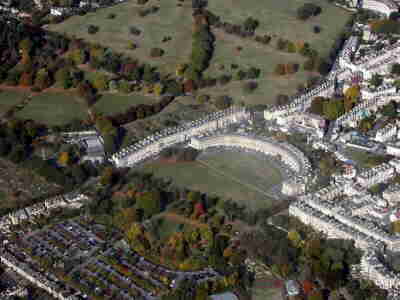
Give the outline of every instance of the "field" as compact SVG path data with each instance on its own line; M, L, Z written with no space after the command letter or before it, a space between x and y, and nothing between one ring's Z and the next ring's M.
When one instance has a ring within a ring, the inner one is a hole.
M210 1L208 7L214 14L221 16L222 20L241 25L246 18L250 16L259 20L261 25L256 29L256 34L261 35L267 34L272 36L276 35L267 46L231 35L226 34L221 30L214 30L217 40L213 58L209 68L206 73L212 75L231 73L230 64L237 64L240 68L256 67L261 69L261 75L258 81L259 87L253 94L248 95L242 91L242 84L238 82L233 82L221 88L215 88L210 90L211 95L229 94L234 95L236 100L251 104L263 104L272 103L278 94L294 94L298 85L305 82L312 73L303 71L301 67L299 72L294 75L279 77L273 74L274 69L277 63L297 63L301 64L306 60L298 54L292 54L276 50L276 42L279 37L295 42L307 42L323 56L327 55L335 39L342 29L349 17L349 13L323 0L305 1L301 0L293 1L288 0L276 1L260 1L256 0L242 1L228 0L224 1ZM312 2L318 4L322 9L322 13L316 17L304 22L296 19L296 9L306 2ZM314 34L312 30L314 25L320 26L323 30L318 34ZM239 53L235 50L237 46L242 46L243 50ZM224 70L219 70L220 65L224 65Z
M177 7L178 0L156 1L152 0L143 6L137 5L135 0L133 0L107 8L98 10L94 13L90 13L84 16L74 16L62 23L54 25L50 25L47 29L81 37L89 41L103 44L111 47L115 50L158 66L163 70L169 72L173 71L178 63L184 61L189 54L191 49L191 41L192 11L190 2L186 0L182 7ZM150 7L152 5L160 6L159 12L143 17L138 17L138 11L142 8ZM165 52L164 56L158 59L150 58L149 54L152 47L161 47ZM87 34L87 26L91 24L99 26L100 31L93 35ZM129 31L129 26L134 26L143 32L138 36L131 35ZM138 48L130 51L127 47L130 41L137 43ZM164 36L171 36L173 40L163 43L161 42ZM111 12L116 15L115 19L108 19L107 17Z
M260 35L267 34L274 36L271 42L268 46L259 44L253 41L226 34L220 29L212 30L216 37L215 50L208 70L204 74L212 77L231 73L230 64L237 64L240 68L257 67L261 69L261 77L258 81L259 87L252 95L245 94L242 90L242 82L233 82L223 87L219 86L215 88L202 90L213 96L224 94L233 95L236 102L243 101L249 104L264 104L273 103L277 94L294 94L298 85L305 82L312 73L301 71L291 76L277 77L272 73L277 63L297 63L302 64L305 59L298 54L290 54L276 50L275 45L279 37L288 39L294 42L302 41L307 42L323 56L327 54L337 36L350 16L350 14L325 0L268 1L248 0L250 1L225 0L223 1L209 1L208 9L226 21L241 25L248 15L259 20L260 25L255 32ZM173 73L177 64L187 62L191 47L192 10L190 1L184 1L182 7L177 7L178 1L174 0L155 1L151 0L142 7L149 7L155 4L161 7L159 11L144 17L136 16L140 8L134 0L82 16L73 16L61 24L49 25L48 29L87 39L92 42L99 42L118 51L160 67L162 71ZM300 21L296 19L296 9L306 2L314 2L322 8L322 14L306 21ZM165 56L156 59L148 57L151 47L159 47L165 50ZM132 36L129 32L129 28L132 24L142 30L142 34L138 36ZM99 27L100 31L93 35L87 34L87 27L90 23ZM131 40L140 46L135 50L130 50L126 47ZM312 33L314 24L320 26L323 30L318 34ZM171 36L172 40L165 43L160 42L164 36ZM112 12L117 16L113 20L106 17ZM234 50L238 46L242 46L243 50L239 53ZM225 67L223 71L219 69L221 65Z
M44 93L33 97L32 99L21 111L17 112L15 116L21 118L31 119L51 125L59 125L67 123L74 119L83 119L87 118L85 107L76 100L75 95L67 93L54 93L50 92L48 93Z
M214 194L226 199L230 198L243 204L254 210L272 205L274 201L268 195L268 189L274 185L280 182L281 178L279 171L272 167L271 163L249 153L224 152L216 154L208 154L195 162L175 163L167 163L153 162L144 166L144 170L154 172L155 176L166 177L172 178L175 184L198 190L210 194Z
M23 100L24 94L22 93L11 91L4 91L0 92L0 116L9 109L13 106L17 104Z
M97 110L95 111L101 112L107 115L116 113L123 112L130 107L135 105L142 104L152 104L157 102L157 98L153 97L144 96L139 94L134 94L126 95L122 94L104 93L98 101L92 106Z

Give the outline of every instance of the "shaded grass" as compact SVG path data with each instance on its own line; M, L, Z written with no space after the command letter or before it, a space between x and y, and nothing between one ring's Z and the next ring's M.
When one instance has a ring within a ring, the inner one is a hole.
M106 115L123 112L130 107L140 104L152 104L157 102L157 99L154 97L146 96L138 94L131 94L127 95L123 94L104 93L99 100L95 103L93 107L98 111L103 113Z
M61 125L69 122L74 119L83 119L87 118L86 110L84 105L79 103L75 99L75 95L66 92L64 93L49 93L45 93L34 96L30 102L20 111L16 113L16 117L35 120L50 125Z
M21 92L11 91L4 91L0 92L0 116L14 105L22 101L24 97L25 94Z

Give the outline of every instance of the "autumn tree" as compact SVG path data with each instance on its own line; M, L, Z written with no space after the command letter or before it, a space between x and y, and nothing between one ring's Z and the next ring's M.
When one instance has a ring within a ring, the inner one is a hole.
M21 74L21 78L20 79L19 84L23 86L32 86L33 84L33 73L29 72L25 72Z
M65 89L67 89L71 87L72 85L72 79L71 77L69 68L65 67L61 67L55 74L55 78L56 82L60 85Z
M44 67L37 72L35 82L35 86L42 90L48 88L51 84L51 80L48 72Z
M63 166L67 166L69 162L70 158L69 153L67 152L61 152L59 156L58 161L59 165Z
M106 75L101 73L97 74L93 82L93 87L100 91L103 91L108 89L108 81L109 81Z
M152 191L148 191L141 194L137 196L136 201L137 199L137 207L143 209L144 212L146 216L151 216L161 211L161 194L158 190L154 190Z
M154 94L157 96L161 96L164 90L164 86L160 83L156 83L154 86L153 91L154 89Z
M345 96L344 101L345 110L348 111L349 111L357 104L358 100L360 97L360 87L357 85L353 85L345 91L344 96Z
M280 75L281 76L286 74L286 69L284 64L277 64L274 71L276 75Z

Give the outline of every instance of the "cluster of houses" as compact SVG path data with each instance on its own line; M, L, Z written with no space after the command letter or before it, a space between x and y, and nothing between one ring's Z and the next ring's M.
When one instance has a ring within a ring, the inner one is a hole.
M60 195L47 199L43 202L38 203L34 205L11 212L9 214L5 215L0 218L0 231L4 233L9 233L11 227L18 224L22 222L28 221L35 217L43 215L48 215L50 211L58 208L68 207L73 208L78 208L82 206L84 202L89 199L86 195L74 192L71 193Z
M390 185L381 195L371 195L368 189L379 183L385 183L400 174L400 161L395 159L378 166L358 173L353 170L345 173L345 177L338 183L334 183L316 192L299 197L297 201L290 206L289 211L290 215L298 217L303 222L326 233L328 237L354 240L356 246L362 249L374 249L381 252L387 250L398 251L400 244L400 236L390 230L391 223L400 219L399 201L400 197L400 184ZM377 285L394 293L396 288L400 288L400 275L396 275L387 269L377 266L377 258L366 254L361 265L362 275L374 281Z
M189 142L192 137L209 132L213 132L217 131L244 120L249 120L251 116L250 112L245 107L230 107L230 108L212 113L198 120L185 123L176 127L168 128L149 136L142 140L125 148L111 156L110 160L115 166L120 167L132 166L152 157L156 156L164 149L177 144Z

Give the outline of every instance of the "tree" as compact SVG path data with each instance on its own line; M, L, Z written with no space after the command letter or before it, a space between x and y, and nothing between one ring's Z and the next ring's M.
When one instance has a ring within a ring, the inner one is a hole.
M242 89L243 87L243 91L247 94L253 93L256 88L257 90L258 84L258 83L254 81L249 81L244 83Z
M244 30L250 32L254 32L255 30L259 25L259 21L251 17L247 17L243 24Z
M345 91L344 96L345 96L344 101L345 110L348 111L350 111L357 102L360 97L360 87L357 85L353 85Z
M59 156L58 161L59 165L63 166L67 166L69 162L70 158L69 153L67 152L61 152Z
M64 89L67 89L71 87L72 85L72 79L70 73L69 68L65 67L61 67L55 74L55 79L57 83L61 85Z
M382 85L383 81L383 77L380 75L376 73L374 73L371 78L370 80L370 84L371 84L376 87L380 87L378 86Z
M398 76L399 74L400 76L400 65L399 63L395 63L392 65L391 72L391 73Z
M152 48L150 51L150 56L154 58L156 57L160 57L164 54L164 50L160 48L154 47L156 48Z
M312 101L311 105L309 109L309 112L315 114L319 115L323 115L324 109L323 111L324 105L324 101L325 103L326 99L322 97L315 97Z
M99 27L91 24L89 25L87 30L88 34L92 34L90 35L97 33L99 31Z
M187 65L185 64L178 64L176 68L176 75L177 77L181 77L183 76L185 71L187 67Z
M95 78L93 82L93 85L97 90L102 91L107 90L108 86L108 78L105 74L99 73L98 73Z
M203 104L208 102L210 98L210 96L209 95L201 94L197 96L196 99L199 103Z
M280 75L281 76L286 74L286 69L284 64L277 64L275 68L274 72L276 75Z
M128 94L132 92L132 84L131 84L126 80L120 80L118 83L118 90L126 94Z
M21 78L20 79L19 84L23 86L32 86L33 84L33 73L29 72L25 72L21 74Z
M42 90L49 87L51 84L51 82L49 74L47 70L43 68L41 69L40 69L36 75L35 84L35 86Z
M149 217L161 211L161 195L159 191L155 190L151 191L148 191L141 194L136 198L137 202L136 204L138 208L144 209L143 210L145 214L145 215Z
M114 172L112 167L106 167L103 171L101 175L100 182L103 186L112 184L115 178Z
M86 62L86 54L84 50L82 49L76 49L72 51L70 55L70 58L78 65L82 64Z
M311 16L315 16L321 13L322 9L318 6L312 3L306 3L297 9L297 18L304 21L311 17Z
M225 109L232 105L232 100L229 96L223 95L219 96L218 96L215 101L215 106L219 109Z
M143 70L143 80L149 83L155 83L158 79L158 75L150 65L146 64L145 63Z

